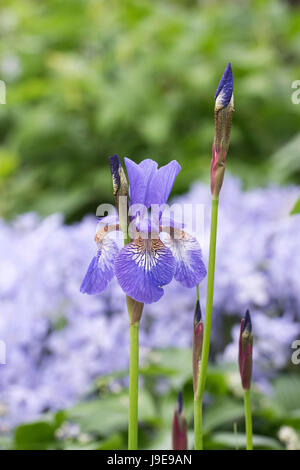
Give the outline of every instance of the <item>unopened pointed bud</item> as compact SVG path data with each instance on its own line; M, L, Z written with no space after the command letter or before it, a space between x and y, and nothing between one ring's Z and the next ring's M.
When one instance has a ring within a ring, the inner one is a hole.
M193 343L193 383L194 395L196 395L197 389L199 369L201 358L202 347L203 339L203 325L201 317L201 311L199 299L197 299L195 307L194 316L194 320Z
M215 133L213 145L211 169L211 193L214 198L218 198L222 186L225 170L227 152L229 147L231 127L232 125L232 115L234 110L233 103L233 78L231 64L228 63L218 87L215 96Z
M110 162L110 166L113 184L113 192L116 206L119 217L119 223L122 231L123 231L125 238L127 238L128 224L128 184L126 176L120 161L117 155L115 155L109 158Z
M110 164L111 173L113 182L113 192L116 202L117 208L118 206L118 200L120 196L128 196L128 184L125 173L122 166L120 161L117 155L115 155L109 158Z
M216 111L226 107L230 104L233 96L233 78L231 65L229 62L226 67L215 94L215 109Z
M247 310L245 316L241 321L240 333L239 344L239 366L242 385L245 390L249 390L251 386L252 370L252 357L253 341L252 324L249 310Z
M182 394L183 393L179 392L178 397L178 401L175 408L173 420L172 435L172 446L173 450L187 450L187 424L183 409L183 399Z

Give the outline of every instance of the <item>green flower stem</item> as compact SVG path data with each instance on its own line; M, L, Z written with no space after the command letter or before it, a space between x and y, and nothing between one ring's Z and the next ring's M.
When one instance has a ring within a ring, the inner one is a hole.
M199 364L197 390L194 397L194 421L195 449L200 450L202 450L203 446L202 429L202 400L199 396L199 386L200 366L200 362ZM199 291L199 285L197 285L196 290L196 305L198 300L200 300Z
M196 395L194 399L194 442L195 450L203 450L203 440L202 419L202 397L198 397L196 393Z
M247 444L246 449L249 450L253 450L252 435L252 421L251 404L250 389L248 390L244 390L244 402L245 414L246 432Z
M195 449L199 450L203 449L202 417L202 400L205 386L207 367L208 363L210 342L212 318L214 284L215 262L217 230L218 208L219 200L212 198L211 217L211 223L210 240L209 257L207 283L207 291L204 330L204 333L202 351L202 357L200 366L198 384L195 402L195 417L194 421ZM201 408L200 412L198 408Z
M199 287L199 283L196 287L196 302L199 301L200 301Z
M138 383L139 361L139 323L130 324L130 360L129 383L129 413L128 436L128 450L138 450Z

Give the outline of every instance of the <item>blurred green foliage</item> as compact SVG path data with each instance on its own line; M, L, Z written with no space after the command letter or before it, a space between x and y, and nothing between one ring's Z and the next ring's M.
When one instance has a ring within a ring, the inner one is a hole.
M300 182L300 152L299 148L300 106L292 103L292 82L300 78L300 9L287 3L271 0L254 0L250 2L223 1L71 0L18 1L6 0L0 17L0 79L4 80L7 88L6 105L0 105L0 213L5 216L35 209L44 214L62 210L70 222L89 211L94 213L98 203L112 201L107 157L112 154L126 155L138 161L148 155L163 164L176 158L184 167L174 189L178 192L184 191L195 178L208 179L213 127L214 93L227 62L232 61L235 84L235 114L228 164L230 171L240 174L248 185L275 181L281 183L292 181Z
M29 449L127 449L128 390L121 387L122 377L128 376L128 370L122 372L99 378L89 396L73 408L46 415L40 421L19 426L10 440L7 438L0 440L0 448ZM185 412L187 419L189 432L188 436L189 448L193 449L193 393L191 367L186 366L191 363L191 351L182 349L164 349L150 352L140 372L142 379L139 395L139 449L170 449L172 422L178 391L183 390ZM211 367L208 371L204 416L204 444L206 449L244 449L246 442L245 433L243 396L237 364ZM280 449L285 447L278 437L278 432L284 426L289 426L300 440L300 375L286 374L278 377L273 381L271 394L265 395L254 385L252 389L252 399L254 434L253 442L256 449ZM70 433L71 428L77 432Z

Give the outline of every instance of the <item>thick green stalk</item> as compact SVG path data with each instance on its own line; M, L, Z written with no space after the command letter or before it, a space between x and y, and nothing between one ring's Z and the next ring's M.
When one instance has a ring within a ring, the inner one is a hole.
M209 257L207 283L207 291L204 330L203 344L202 349L202 356L199 373L199 378L195 402L195 425L194 423L195 431L195 449L200 451L203 447L202 424L202 400L205 386L207 367L208 363L210 342L212 319L214 284L215 262L217 230L218 208L218 199L212 199L211 216L211 223L210 240ZM197 409L196 408L201 408L201 412Z
M129 383L129 413L128 436L128 450L137 450L138 446L138 382L139 360L139 322L134 324L130 324L130 360Z
M251 406L250 389L246 390L244 390L244 400L245 414L246 432L247 444L246 449L249 450L253 450L252 437L252 419Z

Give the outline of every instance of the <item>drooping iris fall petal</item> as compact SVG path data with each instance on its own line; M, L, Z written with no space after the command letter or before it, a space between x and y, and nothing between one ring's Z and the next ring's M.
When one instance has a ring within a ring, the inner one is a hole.
M202 281L206 275L207 271L202 259L202 254L200 246L196 238L182 230L174 230L172 237L172 232L169 234L163 233L162 238L164 243L171 251L175 259L175 269L174 278L184 286L189 288L194 287Z
M123 248L118 255L115 262L115 271L119 284L126 294L138 301L144 303L151 303L160 299L164 292L162 287L170 282L173 278L175 266L175 261L170 250L158 239L144 239L140 237Z
M98 294L103 291L114 276L114 265L116 257L119 251L117 244L113 240L106 236L99 245L97 253L93 258L89 266L86 274L81 285L80 290L82 293L93 294Z

